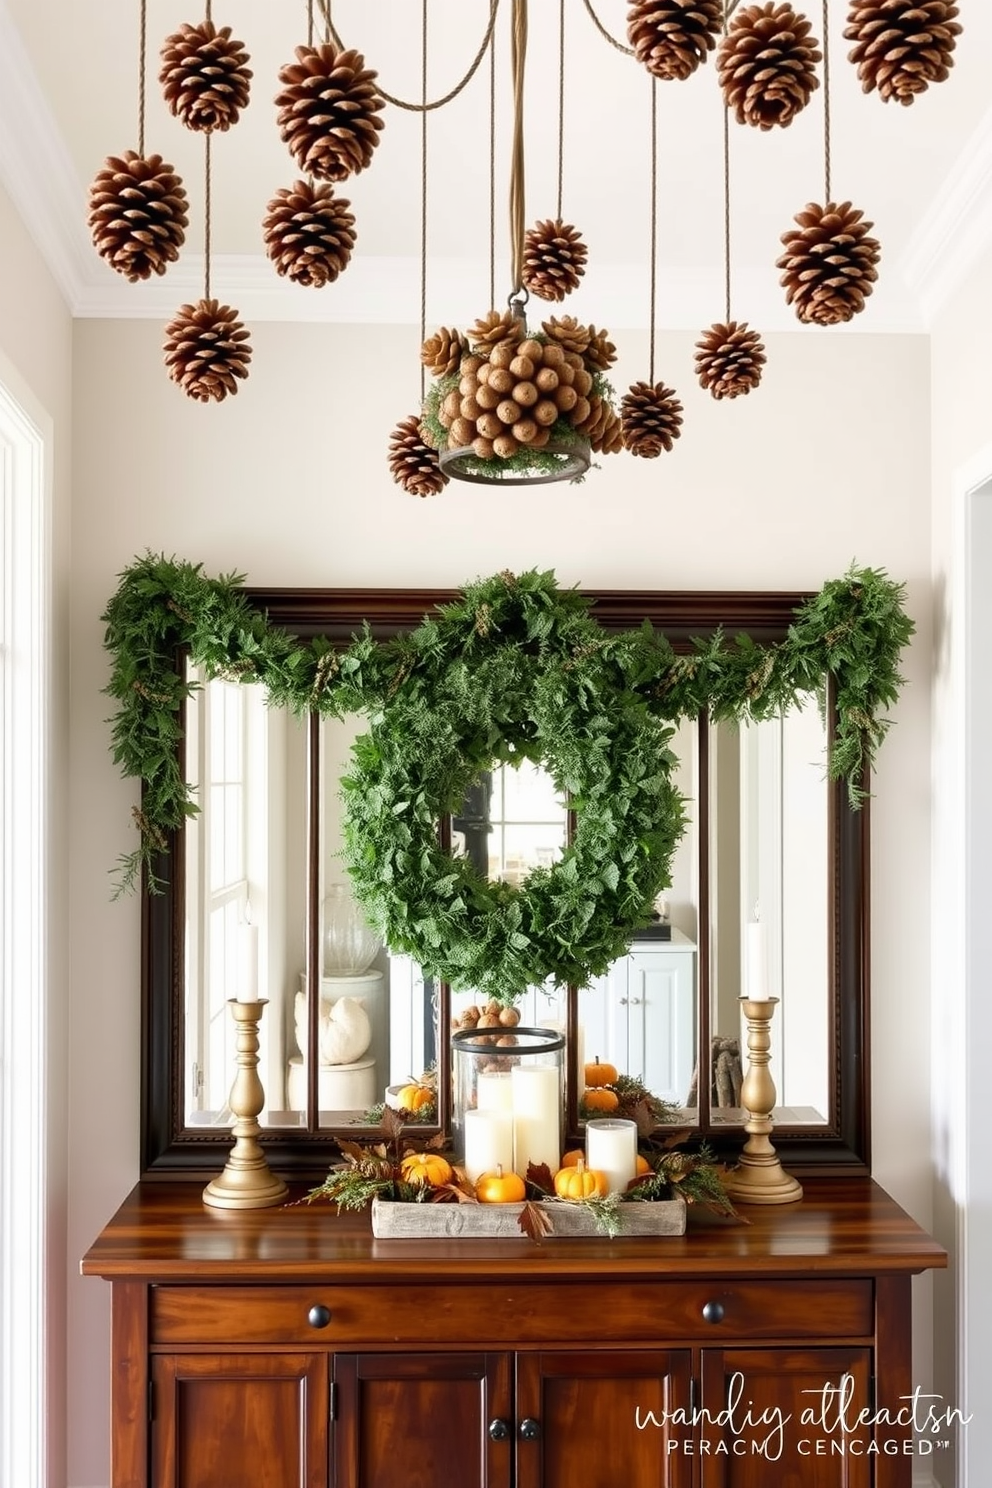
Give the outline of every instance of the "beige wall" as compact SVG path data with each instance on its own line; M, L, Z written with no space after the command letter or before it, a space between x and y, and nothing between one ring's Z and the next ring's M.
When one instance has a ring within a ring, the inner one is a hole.
M562 583L626 587L816 588L858 560L906 581L919 635L904 662L907 680L884 751L873 808L874 1145L876 1175L925 1224L930 1216L927 926L919 910L928 890L930 709L929 370L926 338L810 333L771 337L765 385L749 398L719 406L691 382L691 336L662 336L657 370L681 389L686 406L685 432L671 455L652 462L612 456L581 485L499 491L458 484L426 503L404 495L389 479L385 458L389 430L416 405L420 381L415 331L259 324L251 376L235 399L206 409L189 401L168 381L160 362L161 327L149 322L79 322L75 332L73 631L74 840L70 868L78 906L71 948L81 1015L73 1025L70 1252L81 1253L137 1176L139 913L135 900L111 903L108 870L132 842L129 814L135 787L118 779L109 755L101 611L130 559L148 549L203 563L208 573L240 569L250 582L295 585L452 585L505 568L554 567ZM107 1482L109 1295L103 1282L74 1280L70 1353L70 1484ZM622 388L646 372L645 338L625 335L615 384ZM929 1378L929 1324L923 1287L916 1378Z
M27 235L4 190L0 193L0 381L51 441L51 578L53 599L50 788L50 874L47 913L52 932L49 938L49 1042L48 1079L50 1116L47 1177L49 1252L46 1265L49 1311L49 1419L57 1425L50 1435L50 1458L53 1484L65 1482L65 1441L61 1424L65 1418L66 1246L67 1186L66 1157L68 1032L71 1012L68 994L68 945L65 930L72 916L67 867L69 854L68 719L69 671L68 610L70 544L71 318L36 248ZM40 989L24 989L23 995L39 995Z

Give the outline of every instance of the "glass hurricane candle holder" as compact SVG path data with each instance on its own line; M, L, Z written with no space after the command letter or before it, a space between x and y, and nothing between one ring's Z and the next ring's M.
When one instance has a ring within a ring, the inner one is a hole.
M466 1029L452 1033L452 1139L456 1161L464 1166L474 1180L473 1170L488 1171L499 1161L505 1169L509 1152L513 1171L526 1178L528 1164L545 1164L553 1175L560 1163L563 1108L565 1036L556 1030L517 1027L489 1032Z
M381 947L381 942L366 922L348 884L340 883L330 885L322 907L324 964L324 975L329 976L360 976L368 969Z

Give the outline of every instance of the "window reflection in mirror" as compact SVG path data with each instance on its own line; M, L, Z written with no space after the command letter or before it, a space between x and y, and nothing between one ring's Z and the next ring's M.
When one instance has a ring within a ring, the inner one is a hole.
M260 1121L267 1126L298 1125L287 1098L287 1051L292 1045L290 993L294 968L302 951L306 874L304 842L304 729L284 711L268 709L262 687L219 679L207 681L192 667L187 674L195 686L186 707L186 770L199 811L188 823L185 838L185 1014L184 1111L187 1126L229 1125L234 1120L227 1101L236 1070L236 1035L227 1000L255 992L269 1002L259 1028L259 1073L267 1097ZM243 933L250 922L254 936Z
M777 1089L776 1124L791 1126L818 1125L828 1122L830 1051L828 979L828 796L825 729L816 698L810 697L802 707L772 719L741 725L722 724L710 730L710 955L711 1115L714 1122L737 1124L748 1118L740 1103L740 1077L747 1067L746 1030L739 1003L744 987L746 925L757 920L762 928L767 995L779 998L771 1024L771 1076Z

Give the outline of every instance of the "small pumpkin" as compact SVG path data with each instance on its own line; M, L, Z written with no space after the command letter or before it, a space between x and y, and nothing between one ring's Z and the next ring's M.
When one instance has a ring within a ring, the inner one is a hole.
M639 1177L651 1174L655 1171L649 1162L642 1154L638 1153L636 1157L635 1175Z
M480 1203L508 1203L524 1201L526 1194L526 1187L523 1179L513 1171L504 1171L501 1165L497 1164L495 1170L480 1175L475 1185L475 1194Z
M606 1062L601 1062L597 1056L593 1062L584 1065L584 1075L586 1087L596 1087L614 1084L618 1078L617 1068L613 1064Z
M441 1187L451 1182L454 1176L453 1169L446 1159L437 1153L409 1153L401 1159L400 1167L403 1180L409 1184L429 1186L434 1188Z
M581 1149L573 1149L565 1152L560 1163L562 1168L568 1168L575 1167L580 1161L585 1162L585 1152Z
M555 1174L554 1181L555 1192L559 1198L577 1200L606 1196L609 1192L609 1181L605 1172L587 1167L584 1159L580 1158L574 1166L563 1167Z
M613 1112L619 1107L619 1098L614 1091L604 1086L586 1089L583 1095L583 1104L589 1110L600 1112Z
M396 1098L400 1108L410 1112L416 1112L433 1103L436 1094L430 1087L413 1083L401 1087L397 1093Z

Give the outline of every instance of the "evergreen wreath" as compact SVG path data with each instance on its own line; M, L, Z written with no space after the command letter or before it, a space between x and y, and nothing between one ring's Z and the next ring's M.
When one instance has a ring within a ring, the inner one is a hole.
M853 568L804 603L782 642L764 647L746 635L713 634L680 655L647 623L636 631L608 632L590 614L590 601L573 589L560 590L552 572L503 573L471 585L405 636L377 642L367 627L343 650L325 636L303 640L271 624L242 591L241 576L205 577L200 566L148 554L126 569L103 617L113 669L106 691L119 702L112 733L112 754L124 774L143 781L142 804L134 810L140 845L118 863L117 893L136 887L141 875L151 892L170 834L198 809L179 766L180 708L191 687L176 666L177 647L184 646L207 675L263 684L271 704L337 717L362 712L370 720L343 785L346 859L356 896L391 947L413 954L428 973L506 1003L543 978L581 986L621 955L669 878L672 853L685 824L684 802L672 783L671 737L678 721L707 711L713 719L769 718L833 680L837 723L827 766L830 778L846 780L851 804L858 806L900 686L898 656L915 629L903 608L904 588L878 570ZM466 860L441 849L438 819L458 807L480 770L525 759L545 764L576 815L573 841L553 867L535 870L521 888L485 881Z

